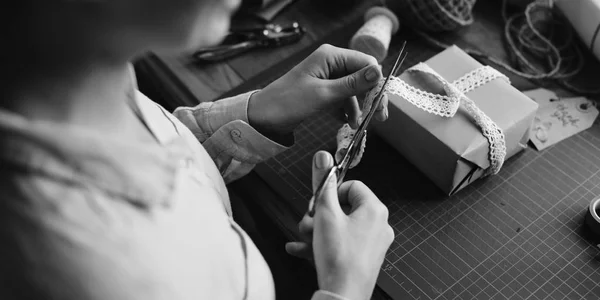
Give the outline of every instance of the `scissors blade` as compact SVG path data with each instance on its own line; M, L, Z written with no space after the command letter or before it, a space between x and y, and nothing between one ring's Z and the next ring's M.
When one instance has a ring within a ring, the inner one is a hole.
M384 95L384 92L391 78L403 63L407 55L404 51L406 45L406 41L405 41L397 58L392 68L383 85L372 104L372 105L367 115L363 120L363 121L359 127L358 130L362 129L366 130L367 125L369 124L372 118Z
M351 162L356 156L359 150L362 145L362 141L366 132L366 129L382 99L384 94L383 94L391 77L396 74L397 70L401 67L408 54L403 52L407 42L405 41L391 70L374 101L372 106L366 116L361 123L349 145L347 151L339 164L331 168L326 176L324 177L315 191L309 203L308 215L313 218L315 212L316 202L320 198L325 185L335 173L338 177L337 182L338 187L343 181L343 179L349 168Z
M338 170L338 166L333 166L329 171L326 176L324 176L309 202L309 208L308 213L310 217L314 217L315 208L317 199L319 199L322 195L322 193L326 184L331 178L334 174L336 174ZM338 180L338 187L341 183L342 182Z
M399 54L391 70L375 99L366 117L364 117L348 147L348 149L340 163L340 167L338 180L342 181L349 168L352 161L356 156L362 146L362 141L366 132L367 127L371 120L384 95L384 92L390 79L400 67L408 55L404 51L406 44L406 40L403 44Z

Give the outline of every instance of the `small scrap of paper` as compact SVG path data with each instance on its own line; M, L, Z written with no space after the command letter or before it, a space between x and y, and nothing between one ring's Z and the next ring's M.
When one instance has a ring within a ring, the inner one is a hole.
M599 113L593 102L585 97L563 98L558 97L554 92L544 89L537 89L523 93L539 104L535 119L530 131L530 139L538 151L542 150L569 137L589 128L592 126Z

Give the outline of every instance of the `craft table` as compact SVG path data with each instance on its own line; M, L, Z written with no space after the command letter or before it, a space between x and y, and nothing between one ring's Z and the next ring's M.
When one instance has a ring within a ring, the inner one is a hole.
M600 127L597 123L591 129L541 152L529 149L509 160L498 175L479 181L452 197L443 196L431 182L375 134L369 135L366 152L360 165L348 173L348 178L361 180L371 187L390 210L390 223L395 228L396 238L387 255L378 280L378 287L394 299L600 299L600 250L591 243L581 225L588 202L600 193ZM223 63L199 66L187 59L150 55L136 64L144 91L170 109L180 105L191 105L262 87L285 72L324 42L345 47L353 33L362 25L362 13L376 1L366 1L343 11L328 12L320 6L322 1L300 0L285 11L275 22L299 21L308 31L308 35L297 44L277 49L258 50ZM292 149L257 167L254 172L231 186L235 193L251 200L291 239L297 237L297 223L306 209L310 193L311 156L319 149L335 150L335 133L340 124L331 114L323 114L305 122L296 132L296 144ZM496 1L480 1L475 8L477 23L456 33L444 35L443 39L463 47L472 47L506 60L502 44L499 5ZM388 59L382 63L386 74L402 40L408 40L409 57L404 68L435 55L439 50L427 46L405 28L393 38ZM516 87L523 90L534 87L531 83L507 74ZM382 300L386 297L377 291L375 296Z

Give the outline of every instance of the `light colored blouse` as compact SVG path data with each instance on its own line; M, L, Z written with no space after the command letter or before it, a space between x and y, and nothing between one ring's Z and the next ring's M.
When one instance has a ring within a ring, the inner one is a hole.
M287 148L266 138L248 124L247 109L249 93L211 103L204 103L192 108L180 108L171 114L136 90L134 100L139 114L159 143L150 145L121 140L87 129L27 119L19 115L0 110L0 299L119 300L160 300L224 299L275 300L273 279L267 264L250 238L234 221L225 183L248 173L254 165L279 153ZM317 291L312 299L344 299L332 293Z

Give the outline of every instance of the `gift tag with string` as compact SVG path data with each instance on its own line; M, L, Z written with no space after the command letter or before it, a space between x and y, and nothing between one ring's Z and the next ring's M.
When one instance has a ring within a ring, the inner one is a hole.
M591 127L599 114L594 102L585 97L560 98L554 92L544 89L537 89L524 93L539 104L536 116L530 130L530 139L538 151L542 150L567 138Z

